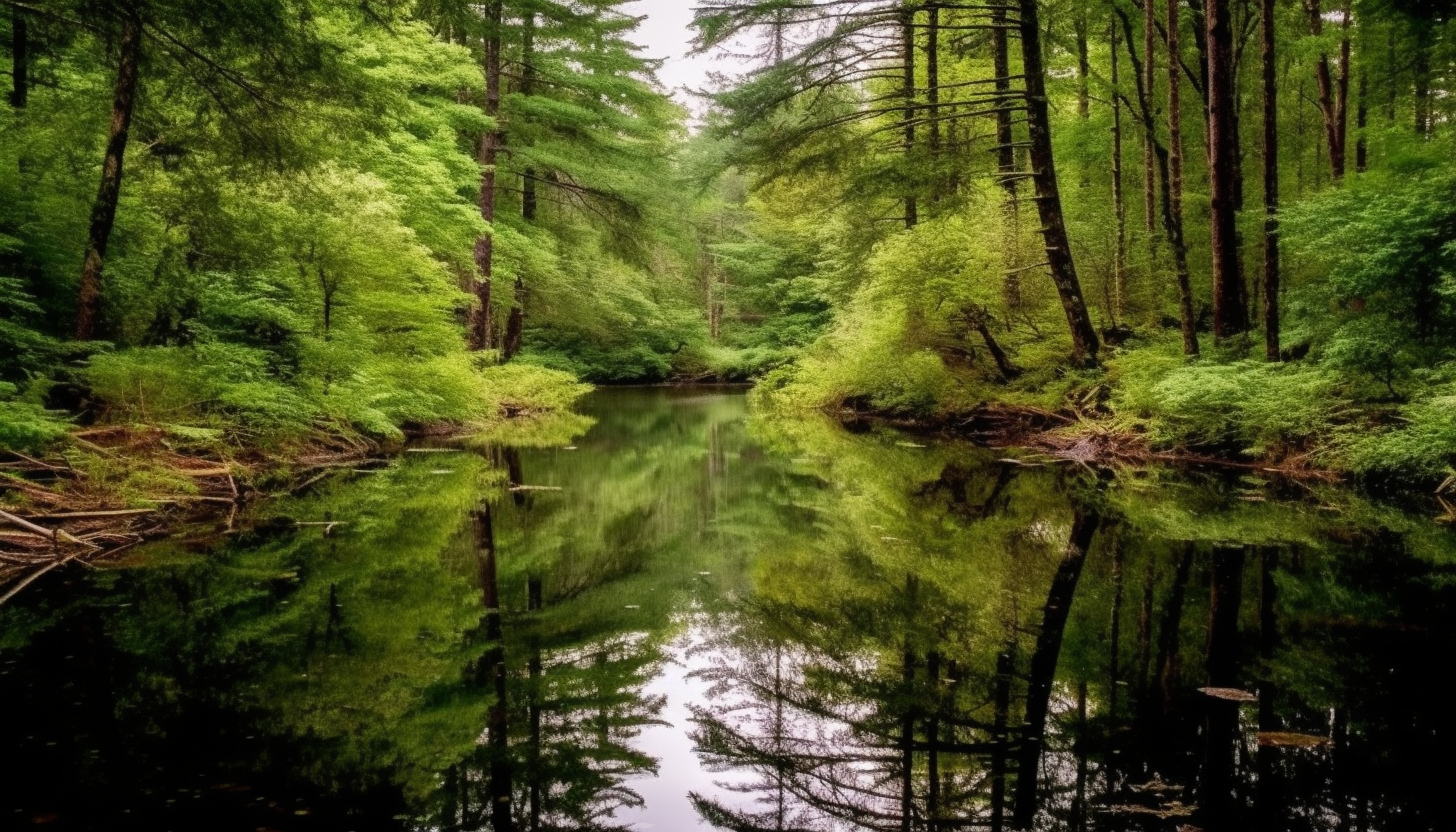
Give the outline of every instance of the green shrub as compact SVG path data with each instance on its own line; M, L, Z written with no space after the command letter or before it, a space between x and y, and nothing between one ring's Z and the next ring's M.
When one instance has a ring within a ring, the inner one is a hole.
M65 435L68 425L60 416L36 404L13 399L18 391L15 385L0 382L0 448L21 451L38 451Z
M1392 429L1375 433L1363 432L1352 435L1346 449L1345 460L1350 469L1360 474L1396 478L1435 479L1445 476L1456 461L1456 389L1448 387L1442 393L1401 408L1401 425Z
M270 357L266 351L230 344L204 344L191 347L156 347L132 349L93 357L84 377L104 409L102 416L113 421L184 424L196 427L216 427L279 438L301 434L309 429L318 411L305 396L274 378L269 371Z
M515 412L542 413L568 410L583 396L592 390L591 386L580 382L569 373L523 362L485 369L481 374L490 394L502 407Z
M1155 443L1234 447L1247 454L1277 456L1295 449L1304 449L1331 431L1344 406L1337 394L1338 376L1326 370L1302 365L1280 365L1249 361L1226 364L1185 364L1183 359L1158 350L1128 354L1113 362L1114 377L1119 383L1111 403L1121 418L1141 423Z

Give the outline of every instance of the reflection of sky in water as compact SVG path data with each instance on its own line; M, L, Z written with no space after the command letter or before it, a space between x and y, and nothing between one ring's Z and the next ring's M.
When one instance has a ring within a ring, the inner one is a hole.
M691 737L693 725L689 704L706 702L710 684L699 675L710 666L712 656L697 649L710 637L704 627L709 623L706 617L695 617L686 631L668 646L669 656L658 675L642 690L647 697L663 696L667 699L660 718L668 725L654 725L645 729L634 744L659 761L658 776L631 779L625 783L645 800L641 810L623 812L619 818L637 829L664 832L707 827L690 801L691 792L732 805L745 799L721 785L750 782L747 777L737 777L732 773L713 773L706 769Z

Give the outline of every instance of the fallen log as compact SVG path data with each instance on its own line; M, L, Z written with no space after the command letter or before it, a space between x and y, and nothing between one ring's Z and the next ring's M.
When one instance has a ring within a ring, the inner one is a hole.
M32 515L28 519L35 521L48 521L117 518L141 516L156 513L158 509L134 509L130 510L120 510L58 513L38 516Z

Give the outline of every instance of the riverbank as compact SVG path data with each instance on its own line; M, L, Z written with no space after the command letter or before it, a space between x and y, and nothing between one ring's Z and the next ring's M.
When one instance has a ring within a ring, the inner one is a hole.
M1426 490L1456 482L1456 385L1447 379L1452 367L1431 370L1409 385L1391 390L1357 374L1343 373L1311 358L1271 364L1232 351L1188 359L1170 338L1142 340L1111 351L1099 369L1071 370L1051 359L1021 364L1015 377L991 377L981 365L951 363L932 350L918 350L894 362L847 363L832 341L817 345L794 365L765 377L754 397L768 409L816 409L849 419L880 418L907 429L967 437L987 445L1028 447L1084 460L1173 461L1255 468L1304 477L1348 478L1382 485Z
M342 420L316 420L311 427L280 438L246 418L221 419L200 409L190 414L174 410L169 422L135 420L136 410L116 407L66 415L42 410L49 431L40 440L0 444L0 604L49 571L72 561L90 564L115 557L143 543L194 528L202 535L226 534L247 526L252 508L279 497L299 496L330 479L373 473L403 453L411 442L432 437L489 433L511 423L533 422L565 411L591 388L559 373L529 368L491 375L490 406L469 419L419 420L372 431ZM66 425L89 417L93 425Z

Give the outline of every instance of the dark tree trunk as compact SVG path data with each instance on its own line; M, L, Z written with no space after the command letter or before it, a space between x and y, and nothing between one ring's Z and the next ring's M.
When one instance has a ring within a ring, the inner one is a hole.
M1431 57L1433 36L1428 26L1418 23L1416 28L1414 53L1413 58L1415 131L1418 135L1429 136L1432 130L1431 95L1431 84L1432 78Z
M1005 211L1006 228L1005 261L1007 269L1003 292L1008 310L1014 313L1021 309L1020 217L1018 185L1020 175L1017 170L1013 120L1015 108L1012 103L1012 90L1009 46L1008 19L1004 5L995 5L992 11L992 39L994 84L997 96L996 131L998 176L1007 196Z
M1262 50L1263 120L1262 151L1265 219L1263 238L1263 305L1266 361L1279 362L1281 354L1280 290L1281 280L1278 226L1279 188L1276 42L1276 13L1275 0L1261 0ZM1363 169L1363 135L1361 144L1359 168Z
M1143 0L1143 51L1144 63L1141 76L1140 90L1144 92L1145 100L1141 101L1145 114L1144 159L1144 196L1145 224L1150 242L1150 274L1155 270L1157 215L1154 157L1157 140L1154 113L1156 106L1156 47L1155 38L1156 0ZM1129 53L1133 53L1133 40L1129 37Z
M1182 75L1181 61L1179 0L1168 0L1167 39L1169 58L1167 70L1168 84L1169 155L1168 162L1168 210L1172 221L1168 223L1168 231L1174 255L1180 310L1180 324L1185 355L1194 356L1200 352L1196 329L1196 321L1184 229L1183 192L1183 152L1181 91Z
M986 352L992 354L992 360L996 362L996 372L1002 374L1003 379L1010 380L1021 374L1021 369L1014 364L998 342L989 325L989 316L982 316L976 323L976 332L986 344Z
M938 200L942 194L940 160L942 144L939 65L940 7L932 7L928 11L926 55L927 89L927 111L930 122L929 149L933 179L931 193L933 200Z
M1127 262L1127 214L1123 162L1123 131L1119 51L1119 27L1114 19L1110 31L1111 54L1110 79L1112 91L1113 122L1112 127L1112 179L1115 220L1114 277L1115 308L1118 315L1126 315L1129 307L1129 292Z
M1356 152L1356 173L1364 173L1368 168L1368 140L1367 131L1369 119L1369 110L1368 99L1369 91L1367 71L1362 64L1359 75L1356 126L1357 133Z
M1186 311L1181 320L1185 352L1191 355L1199 354L1196 334L1196 321L1192 315L1191 287L1185 291L1182 286L1188 282L1189 271L1182 213L1174 211L1174 203L1170 151L1158 142L1153 100L1155 96L1152 88L1144 86L1145 67L1132 47L1132 27L1130 19L1118 10L1124 33L1127 37L1129 54L1138 83L1137 88L1138 113L1142 122L1145 137L1153 151L1156 162L1156 183L1160 191L1162 227L1173 251L1175 272L1180 287L1180 304ZM1183 297L1188 297L1187 303L1183 305Z
M478 160L482 168L482 174L479 204L481 217L488 224L493 224L496 216L496 195L497 163L504 137L499 125L501 98L501 46L502 0L491 0L488 11L490 29L485 40L485 70L486 92L484 113L494 124L481 138L478 151ZM494 348L494 316L492 300L493 277L494 229L489 227L476 241L474 256L479 275L476 292L479 303L472 320L470 346L475 351Z
M536 20L534 12L528 12L524 19L522 42L521 94L528 97L534 93L535 70L534 61L534 47ZM538 213L537 179L536 171L528 166L522 173L522 218L527 222L534 222Z
M1209 172L1212 209L1210 222L1212 260L1215 337L1221 340L1233 338L1248 331L1248 320L1245 290L1239 264L1237 217L1237 152L1233 65L1233 41L1229 5L1230 0L1209 0L1206 11L1207 27L1209 115Z
M1059 569L1053 580L1043 612L1041 626L1030 667L1025 721L1017 765L1017 779L1013 824L1016 829L1031 829L1037 809L1038 776L1052 691L1066 625L1089 548L1100 524L1099 515L1079 512L1074 519L1071 534Z
M28 26L24 11L18 8L12 8L12 79L13 83L10 104L18 110L27 106L29 89Z
M1078 116L1084 122L1089 120L1091 111L1090 77L1091 73L1089 54L1087 12L1083 9L1079 9L1074 20L1074 30L1077 64Z
M507 362L519 354L522 344L524 323L526 292L522 278L517 277L514 286L514 293L513 304L507 322L506 330L502 346L502 359Z
M910 188L905 197L905 225L908 230L918 225L918 206L911 167L917 141L915 75L916 70L915 19L914 7L909 0L905 1L900 13L903 63L903 75L901 95L903 102L903 148L906 159L906 178Z
M100 187L91 213L88 242L80 279L75 333L78 341L89 341L95 336L101 307L101 287L106 252L113 227L123 178L124 160L135 103L143 31L141 19L132 11L123 16L117 72L108 141L102 172Z
M1351 17L1347 6L1343 19L1344 36L1342 40L1338 69L1332 74L1330 56L1322 52L1317 59L1315 72L1319 108L1321 112L1332 179L1338 181L1344 177L1346 165L1346 128L1351 44L1349 33ZM1323 11L1319 0L1305 0L1304 6L1312 35L1318 37L1323 34Z
M1095 366L1100 345L1083 297L1062 213L1060 193L1054 159L1039 26L1038 0L1019 0L1021 40L1025 81L1031 169L1050 271L1066 315L1072 340L1072 361L1078 365Z
M1119 541L1114 547L1111 574L1113 590L1109 627L1108 701L1107 720L1109 734L1118 731L1121 689L1124 682L1121 660L1122 611L1125 597L1124 575L1125 555L1123 547ZM1112 755L1106 761L1105 784L1108 796L1115 792L1118 778L1117 762Z

